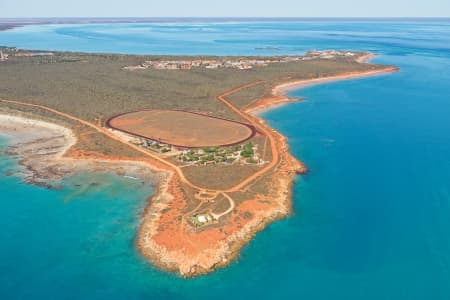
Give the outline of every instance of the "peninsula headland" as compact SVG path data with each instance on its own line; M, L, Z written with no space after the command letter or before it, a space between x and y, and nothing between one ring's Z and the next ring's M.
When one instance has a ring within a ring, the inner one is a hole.
M150 56L28 51L2 46L0 81L0 132L15 137L9 151L21 157L21 162L29 172L25 177L28 182L50 186L53 181L82 169L111 171L123 175L133 175L156 185L156 193L149 198L136 239L136 245L140 252L158 267L188 277L204 274L227 265L239 254L239 250L259 231L275 220L285 217L291 212L291 186L295 176L306 172L306 167L290 154L286 138L267 125L257 114L262 110L297 100L285 96L289 90L312 84L397 72L397 67L367 63L373 54L350 51L313 51L297 56L249 57L194 57Z

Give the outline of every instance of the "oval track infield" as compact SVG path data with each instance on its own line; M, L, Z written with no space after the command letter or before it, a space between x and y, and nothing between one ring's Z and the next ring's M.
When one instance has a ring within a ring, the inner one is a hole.
M256 132L254 126L239 122L210 116L198 113L176 110L142 110L138 111L125 113L112 117L107 121L107 125L112 128L132 135L180 147L188 148L220 146L228 146L244 142L254 136Z

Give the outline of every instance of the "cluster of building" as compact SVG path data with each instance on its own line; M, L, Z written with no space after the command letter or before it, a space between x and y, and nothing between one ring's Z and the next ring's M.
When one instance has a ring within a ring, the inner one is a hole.
M195 226L198 227L200 227L216 221L212 215L208 214L198 214L200 215L195 215L190 218L191 223Z
M10 55L10 53L16 52L17 50L17 48L13 47L7 47L1 46L0 49L0 61L6 61Z
M121 136L133 144L138 146L170 157L174 157L180 163L191 165L206 165L229 164L243 164L260 165L266 163L259 154L258 145L254 144L251 142L230 146L216 147L188 148L178 147L159 141L134 136L127 133L110 128L109 130L113 133Z
M13 56L20 57L30 57L47 56L54 56L54 53L50 52L18 52Z
M293 61L297 61L301 59L301 57L295 56L288 56L288 57L257 59L238 59L234 60L230 59L218 60L177 60L147 61L137 66L128 66L123 69L130 70L147 69L168 70L190 70L194 68L219 69L217 68L231 68L241 70L247 70L256 67L263 67L269 65L267 64Z
M0 61L5 61L7 60L9 55L6 53L4 53L1 49L0 51Z
M323 59L331 59L339 57L352 57L356 55L355 53L346 51L328 50L323 50L321 51L310 51L302 56L289 56L265 58L247 58L225 59L210 59L204 60L200 59L194 60L152 60L146 61L137 66L127 66L123 69L130 70L148 69L167 70L190 70L194 68L219 69L217 68L232 68L240 70L247 70L256 67L263 67L273 63L283 63L302 60Z
M0 47L0 61L4 61L8 60L8 58L12 56L19 57L27 57L46 56L52 56L55 54L51 52L38 52L24 51L20 50L15 47Z
M182 150L177 156L178 161L189 164L194 165L227 164L237 163L244 164L263 164L264 162L259 156L257 149L257 146L250 142L243 144L225 147L206 147L195 149L190 149Z
M144 148L146 148L155 152L162 153L167 153L172 151L172 147L171 145L156 141L144 138L132 138L131 142L135 144Z
M173 150L177 150L176 148L171 145L163 142L140 137L111 128L107 129L116 135L120 136L124 139L133 144L152 151L155 152L163 154L170 154Z
M303 56L303 60L314 59L333 59L339 57L353 57L357 54L356 53L348 51L328 50L323 50L319 51L308 51L304 57Z

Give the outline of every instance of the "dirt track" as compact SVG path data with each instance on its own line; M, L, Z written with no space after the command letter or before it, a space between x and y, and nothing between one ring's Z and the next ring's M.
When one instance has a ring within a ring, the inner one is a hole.
M226 265L237 256L238 252L254 234L276 219L286 216L290 210L290 190L294 175L301 167L298 161L289 154L287 143L284 137L268 126L259 118L250 114L249 111L267 104L260 101L243 111L234 106L226 97L244 89L268 82L269 81L256 81L233 89L217 96L217 100L223 103L256 129L260 133L266 136L272 152L272 160L240 183L228 189L211 191L191 183L184 175L182 169L152 152L128 142L106 128L45 106L18 101L0 100L2 102L41 108L82 124L115 140L146 155L137 159L159 169L168 170L169 176L161 181L157 191L151 200L152 205L148 205L139 230L137 244L142 254L154 262L158 267L178 272L184 276L196 276ZM217 226L207 226L201 230L196 230L191 226L187 226L189 217L199 209L209 198L214 199L219 195L224 196L219 200L228 200L229 205L225 210L221 205L220 214L210 210L211 216L222 223ZM268 193L252 195L238 202L238 197L231 192L251 190L257 181L268 178ZM190 206L182 182L196 190L194 198L199 201ZM341 79L349 74L341 74ZM361 73L357 76L363 76L368 73ZM294 81L290 85L300 84ZM250 213L250 218L244 217ZM236 201L229 196L236 197Z
M35 107L49 111L58 115L90 127L101 133L138 151L168 166L176 172L182 181L193 188L200 190L207 190L204 188L196 185L189 181L184 175L181 168L158 156L150 151L128 142L115 135L104 127L101 127L92 123L63 112L54 109L43 105L28 103L20 101L0 99L0 102L9 103L31 107ZM225 97L237 92L243 89L267 82L269 81L259 81L241 86L217 96L217 99L222 102L246 120L258 130L268 136L270 141L273 158L271 162L262 169L235 186L225 190L217 190L222 193L238 191L243 187L272 168L278 163L279 157L278 150L277 152L275 139L266 127L262 125L256 118L242 112L228 101Z
M268 137L272 154L272 160L262 168L236 185L228 189L222 190L216 190L217 193L229 193L239 191L254 180L268 172L278 164L280 159L280 152L287 150L278 148L284 144L279 142L280 136L275 130L268 127L261 119L244 112L239 109L226 99L226 97L247 88L272 81L270 80L262 80L244 85L235 88L217 96L216 99L220 101L245 120L257 130ZM182 169L174 164L145 149L126 141L109 131L107 128L99 126L66 113L41 105L11 100L0 99L0 102L9 103L43 109L90 127L103 134L155 160L164 164L174 171L179 177L182 182L195 189L203 191L208 189L194 184L187 179L183 173ZM321 78L321 81L326 81L336 79L354 78L380 74L384 72L392 72L393 70L388 68L387 70L381 70L347 74L342 74L337 76L333 76L329 78ZM302 83L307 82L307 80L303 80ZM315 81L315 78L310 81Z
M115 135L103 127L98 126L92 123L78 118L73 116L45 106L41 105L28 103L19 101L11 100L0 99L0 102L9 103L26 106L40 108L52 112L56 114L90 127L101 133L138 151L168 166L174 170L179 176L182 181L193 187L197 189L203 189L195 185L188 181L179 167L163 159L149 151L138 146L125 141L119 137Z
M106 122L107 126L126 133L177 147L184 148L217 147L230 146L242 143L248 140L254 136L256 132L253 126L244 123L189 111L179 110L163 110L154 109L150 110L142 110L120 114L111 118Z

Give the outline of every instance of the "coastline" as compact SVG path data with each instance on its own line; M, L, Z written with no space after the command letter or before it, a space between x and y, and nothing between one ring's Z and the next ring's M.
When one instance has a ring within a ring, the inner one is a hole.
M284 95L291 90L320 83L379 75L397 71L396 67L386 67L385 69L340 74L335 76L287 82L276 85L271 90L273 98L260 99L254 105L238 111L257 123L274 141L279 159L275 166L266 175L271 183L266 195L250 198L239 204L230 214L230 220L241 217L250 211L255 215L248 221L242 221L242 226L237 228L233 222L221 228L212 228L197 233L186 225L182 213L186 207L187 199L178 173L157 160L141 158L132 159L117 157L107 157L92 153L88 156L78 153L70 153L69 149L77 140L69 128L56 130L51 123L6 115L6 118L17 118L22 124L37 122L35 127L46 128L53 132L52 147L57 139L59 146L35 155L26 150L23 143L16 143L22 147L12 147L12 153L25 157L19 162L26 166L32 175L30 183L43 184L52 179L71 175L80 170L98 171L129 172L140 178L151 173L151 183L156 185L155 193L149 198L148 204L143 214L136 242L138 250L156 266L167 271L176 272L184 277L192 277L208 273L227 265L239 255L240 251L259 231L263 230L273 221L288 216L292 210L292 187L295 175L306 172L306 167L290 154L287 138L269 126L259 115L262 110L266 110L298 100L288 98ZM38 136L31 140L31 148L36 149L40 145L44 148L48 148L46 139ZM163 224L177 224L168 231ZM2 118L0 118L0 133L2 130ZM14 131L14 125L9 131ZM35 134L39 131L31 130Z
M272 89L272 94L276 96L284 95L292 90L296 90L301 88L320 84L354 79L358 79L375 76L382 75L395 72L399 70L397 67L387 67L383 69L365 71L361 72L350 72L334 76L323 77L319 78L303 80L298 80L280 84L276 86Z
M142 223L137 243L141 253L161 269L178 273L184 277L193 277L212 272L217 269L228 265L237 258L241 250L258 232L263 230L274 221L288 216L292 211L292 187L294 178L297 174L307 172L305 165L290 154L287 138L266 124L265 120L256 113L261 108L270 109L280 102L284 104L299 100L287 98L277 90L278 84L272 90L275 101L259 101L254 105L240 111L250 118L259 123L264 130L275 139L276 147L280 155L279 162L272 171L267 174L273 183L266 199L271 204L251 211L259 213L251 222L244 224L240 230L231 231L221 236L212 228L208 234L204 232L196 234L182 226L171 231L171 239L157 239L162 235L155 229L161 226L159 219L167 217L162 211L166 204L171 201L171 205L181 200L177 205L183 205L182 194L174 178L174 183L169 182L164 188L168 193L176 196L170 199L160 200L158 194L154 196L155 201L161 203L161 207L157 209L150 207L148 213L152 218ZM298 88L300 84L315 84L333 81L379 75L399 70L393 67L387 67L382 70L346 73L331 77L290 82L281 84L282 87ZM189 244L203 245L201 251L190 248ZM202 243L202 239L215 239L217 244ZM243 208L238 206L230 217L239 216L239 210ZM250 203L254 203L256 199L248 199L241 206ZM178 244L173 240L184 240L186 244ZM176 243L171 249L164 246ZM172 220L176 220L176 216L171 216Z
M397 72L400 69L396 67L387 67L383 69L355 72L350 72L337 75L311 79L298 80L290 81L276 85L271 90L272 97L261 99L251 106L245 108L245 111L252 114L257 115L275 108L291 103L302 101L298 98L291 98L286 95L290 92L306 87L328 83L369 77L385 75L391 73ZM367 61L376 55L366 55L363 61Z
M5 154L19 157L19 165L24 166L24 171L16 175L21 177L28 183L49 188L53 188L52 182L84 171L93 172L111 172L121 176L133 176L146 183L153 184L162 175L152 168L150 171L148 165L141 162L129 160L112 160L99 157L79 159L71 156L70 149L76 142L77 138L70 128L65 127L58 124L23 116L7 114L0 112L0 135L8 137L8 144Z
M275 206L260 211L261 215L255 218L244 228L225 238L212 249L201 253L191 261L192 257L185 257L185 253L173 253L152 242L153 235L157 233L157 223L169 206L185 201L183 193L180 189L180 182L177 174L164 166L152 161L139 160L135 161L117 157L111 157L107 158L93 154L86 157L81 157L71 152L70 147L76 143L77 138L69 128L49 122L22 116L0 113L0 134L10 137L7 154L19 156L19 164L25 167L25 173L16 174L24 179L28 183L49 188L55 188L51 182L63 178L71 176L81 171L98 172L112 172L122 176L125 174L134 176L156 186L154 194L149 197L147 205L143 214L136 242L138 250L156 266L164 270L178 273L184 277L193 277L211 272L218 268L226 266L238 256L242 247L248 243L257 233L265 228L270 223L291 213L291 188L295 172L283 172L278 179L276 186L268 196L277 200ZM294 170L300 166L291 163L297 161L290 156L290 166L282 166L284 170ZM281 135L276 134L280 142L285 141ZM282 155L290 155L285 147ZM179 260L187 259L184 266ZM283 165L288 161L283 158ZM148 176L149 170L152 175Z
M305 170L303 165L289 153L286 138L272 129L271 131L276 138L282 158L274 171L269 174L272 184L268 194L263 197L250 198L236 207L232 213L230 219L241 216L250 208L254 216L249 222L243 223L240 229L236 228L235 224L225 225L223 234L220 228L208 229L199 233L193 231L181 221L181 225L171 230L169 240L160 240L161 233L157 231L161 226L160 219L168 217L165 211L169 202L172 211L176 208L182 207L185 201L176 176L173 176L160 187L162 194L155 194L149 202L153 203L147 207L139 232L137 243L140 252L158 267L164 270L177 273L184 277L190 278L209 273L228 265L239 256L241 249L250 242L253 237L274 221L286 217L292 212L291 199L293 180L296 175ZM164 247L162 241L169 245L174 243L174 247ZM260 205L260 200L266 201L268 204ZM174 215L172 220L177 219L178 215ZM194 244L203 247L190 247ZM264 126L268 126L261 120ZM176 243L181 241L181 245Z

